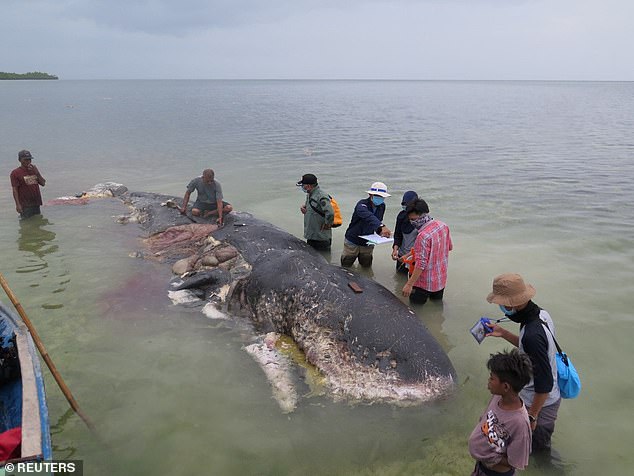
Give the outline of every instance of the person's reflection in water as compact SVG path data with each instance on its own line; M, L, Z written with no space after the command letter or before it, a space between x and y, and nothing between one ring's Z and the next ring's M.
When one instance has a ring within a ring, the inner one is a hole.
M46 218L41 215L36 215L27 219L19 220L19 234L17 242L19 251L25 252L25 264L17 269L16 272L21 273L29 273L47 269L48 264L45 258L47 254L53 253L58 250L58 245L53 243L57 235L45 227L52 224ZM46 277L46 273L41 277Z
M454 347L454 346L449 339L443 330L443 325L445 320L444 313L444 304L441 300L434 302L429 302L425 306L423 311L423 304L415 304L411 305L421 320L447 353Z

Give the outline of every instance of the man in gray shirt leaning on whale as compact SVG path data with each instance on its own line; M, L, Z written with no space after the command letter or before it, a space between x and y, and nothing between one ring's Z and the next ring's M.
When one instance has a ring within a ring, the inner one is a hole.
M218 215L217 223L223 225L223 215L232 211L232 206L223 200L223 195L221 185L214 179L215 175L213 169L205 169L201 177L196 177L189 182L183 201L182 207L180 209L181 214L185 214L191 193L195 190L197 191L197 197L195 202L192 207L192 215L199 217L206 218L213 215Z

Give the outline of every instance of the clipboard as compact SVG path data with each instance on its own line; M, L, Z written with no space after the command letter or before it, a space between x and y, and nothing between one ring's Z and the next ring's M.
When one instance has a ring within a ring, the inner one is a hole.
M391 243L395 240L391 237L389 238L383 237L375 233L368 235L359 235L359 237L366 240L370 243L374 245L378 245L387 243Z

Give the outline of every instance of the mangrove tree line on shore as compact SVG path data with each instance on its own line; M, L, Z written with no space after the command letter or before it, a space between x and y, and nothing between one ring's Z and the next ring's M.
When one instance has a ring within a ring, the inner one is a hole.
M29 72L21 74L22 73L16 73L0 72L0 80L20 80L24 79L47 80L55 80L59 79L58 76L42 72Z

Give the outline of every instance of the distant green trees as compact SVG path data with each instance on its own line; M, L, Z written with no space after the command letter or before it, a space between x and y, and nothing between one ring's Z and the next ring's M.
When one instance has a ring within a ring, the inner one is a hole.
M59 80L58 76L52 75L42 72L28 72L23 74L17 73L0 72L0 80L20 80L24 79L47 80Z

